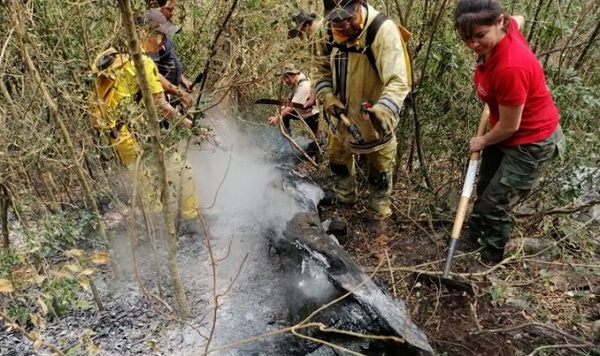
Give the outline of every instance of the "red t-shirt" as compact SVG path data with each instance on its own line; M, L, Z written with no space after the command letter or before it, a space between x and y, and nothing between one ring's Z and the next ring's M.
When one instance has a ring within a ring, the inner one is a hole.
M499 144L506 146L512 146L540 141L549 137L558 127L559 113L553 101L549 90L546 84L545 76L541 65L534 54L530 49L526 40L519 30L516 21L511 18L511 24L506 35L494 48L490 57L483 63L477 65L474 77L474 81L478 95L490 107L490 124L493 128L499 120L499 105L516 107L524 104L521 122L517 132Z

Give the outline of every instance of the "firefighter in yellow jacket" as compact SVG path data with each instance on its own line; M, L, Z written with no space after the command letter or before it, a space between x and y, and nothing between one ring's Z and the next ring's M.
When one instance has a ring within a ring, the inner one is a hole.
M380 13L362 0L324 0L325 17L327 21L328 40L322 46L323 56L316 81L317 96L322 103L330 124L330 133L327 147L333 179L334 196L323 203L339 203L352 204L357 200L357 190L355 178L354 154L365 154L368 166L369 210L367 229L374 233L383 233L386 227L385 220L392 214L390 198L393 186L392 175L394 170L397 142L394 132L404 100L410 90L407 66L398 28L389 18L380 23L367 52L366 47L368 30Z
M132 169L138 157L142 152L143 130L135 130L147 120L138 108L142 98L134 64L127 54L119 52L112 48L103 52L96 58L93 69L97 73L95 102L92 106L92 125L99 130L114 148L123 165ZM199 233L197 198L193 173L189 164L174 148L165 154L169 184L175 191L169 193L174 202L179 202L179 212L186 233ZM181 116L166 100L155 63L150 57L144 54L142 58L148 85L159 113L164 119L180 124L187 128L192 128L192 121ZM169 23L160 23L149 16L136 18L140 31L141 47L145 53L151 53L158 51L168 35L174 34L179 28ZM138 181L139 191L145 206L154 212L160 211L162 207L160 198L161 194L158 182L157 170L153 168L153 159L143 159Z

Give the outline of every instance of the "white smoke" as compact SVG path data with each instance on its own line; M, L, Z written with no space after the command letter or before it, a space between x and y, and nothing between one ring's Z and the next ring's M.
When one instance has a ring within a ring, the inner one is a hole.
M265 149L257 146L247 135L240 132L225 120L221 120L214 123L220 140L227 151L216 148L206 141L200 148L196 145L188 151L188 157L194 169L202 214L212 219L218 219L220 225L226 225L230 229L259 224L274 227L282 227L299 209L298 204L291 195L286 193L282 181L282 175L275 163L267 161L267 153Z

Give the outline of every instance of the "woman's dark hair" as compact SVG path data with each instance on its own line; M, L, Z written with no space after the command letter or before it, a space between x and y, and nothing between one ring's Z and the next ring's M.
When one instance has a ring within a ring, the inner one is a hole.
M510 15L504 12L503 8L498 0L461 0L458 5L455 11L454 21L454 25L460 37L464 40L470 40L473 36L473 30L475 26L490 26L497 23L501 15L505 15L504 17L503 26L504 30L508 29L510 22Z

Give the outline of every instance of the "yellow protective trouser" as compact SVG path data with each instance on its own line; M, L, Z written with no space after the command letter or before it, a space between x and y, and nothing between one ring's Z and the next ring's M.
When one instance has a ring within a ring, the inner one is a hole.
M375 152L365 153L369 172L369 219L384 220L392 214L390 198L393 186L393 173L396 161L397 141L395 135L390 141ZM334 134L330 132L327 143L327 149L329 156L330 164L333 175L333 187L337 200L344 203L355 203L357 196L356 173L354 159L354 155L349 146L351 136L346 134Z
M117 153L120 159L122 164L127 167L135 163L138 155L141 151L141 147L134 136L128 128L127 125L121 125L117 132L117 138L115 139L110 138L110 142L113 146Z
M192 219L198 216L198 197L192 168L190 163L174 148L165 154L165 165L169 189L169 194L172 206L179 207L180 217L185 220ZM155 213L161 212L163 207L161 198L162 188L154 157L144 157L141 161L139 172L137 172L137 178L138 195L143 203L144 207ZM130 171L135 178L135 164L138 154L142 151L140 146L127 127L123 126L119 131L119 137L115 140L111 140L122 162Z

